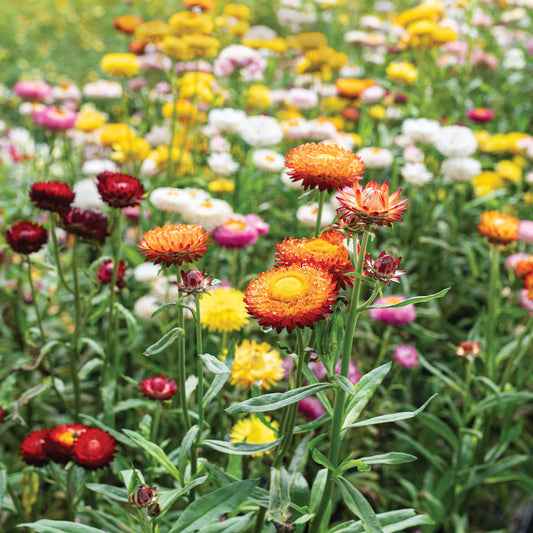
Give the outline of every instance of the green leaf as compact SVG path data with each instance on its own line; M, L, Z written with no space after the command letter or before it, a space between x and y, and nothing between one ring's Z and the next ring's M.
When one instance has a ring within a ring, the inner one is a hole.
M202 476L191 480L185 487L179 488L165 492L158 493L158 498L157 500L160 505L162 510L159 516L161 516L169 510L174 503L182 497L189 493L193 488L202 484L208 480L209 476Z
M324 383L322 384L312 384L282 393L273 393L250 399L233 405L225 410L230 414L272 411L298 402L303 399L314 395L318 392L333 388L330 383Z
M384 533L392 533L405 530L420 525L427 525L435 523L428 515L420 514L416 514L415 509L401 509L403 510L392 511L378 514L377 517L383 529ZM329 530L328 533L364 533L365 531L362 521L351 521L339 525Z
M271 476L269 497L268 518L269 520L284 524L290 516L289 505L290 507L290 492L289 494L290 482L289 475L286 469L282 467L279 469L275 468L271 468Z
M339 475L341 475L347 470L354 467L360 472L366 472L371 471L371 466L362 460L358 459L359 460L346 460L341 463L338 468Z
M477 402L470 412L470 417L473 417L489 409L511 405L517 405L533 400L533 393L525 392L505 392L498 395L494 395Z
M241 516L230 518L226 521L208 525L200 530L199 529L199 533L238 533L244 529L248 524L250 524L255 514L256 513L248 513L248 514Z
M463 394L463 388L455 381L451 379L435 366L428 362L424 357L419 354L418 358L421 365L428 370L440 380L448 386L460 394Z
M344 501L350 510L360 518L364 525L366 533L384 533L376 514L364 496L349 482L344 477L338 477L335 482L340 486Z
M93 339L88 337L81 337L79 341L83 344L87 344L94 352L102 357L105 357L105 351L103 347Z
M391 363L386 363L364 375L357 384L355 393L351 399L346 410L347 414L345 418L344 425L349 426L356 421L367 404L377 388L382 382L389 371L391 367Z
M163 305L157 309L152 313L151 318L153 318L162 312L166 309L171 308L175 308L177 304L173 303L168 303Z
M315 462L323 466L329 470L333 473L336 473L336 468L329 460L321 451L317 449L318 443L328 435L326 434L321 434L308 443L308 447L311 451L312 457Z
M364 308L364 310L379 309L396 308L405 306L411 304L422 303L430 301L435 299L444 297L450 289L450 286L436 293L429 295L412 297L398 303L390 305L380 305L372 306Z
M449 425L433 414L424 412L419 414L418 420L420 420L424 426L447 441L453 449L455 451L457 451L459 444L459 440L457 437L455 432L451 429Z
M218 395L229 378L231 371L231 366L229 369L226 365L228 358L227 356L224 362L222 362L215 357L209 354L201 354L200 356L208 370L215 375L215 376L210 386L204 395L203 400L204 409L210 401Z
M332 417L333 415L333 409L329 400L326 394L322 391L317 393L316 395L320 400L324 406L329 416ZM303 370L304 375L310 385L311 384L319 383L319 382L315 375L310 368L306 365L304 365Z
M399 452L391 452L384 454L371 456L359 458L358 460L370 465L375 464L401 464L417 460L416 456L410 454Z
M329 381L335 384L347 393L351 395L355 394L356 390L353 384L349 379L345 377L340 375L335 374L328 377Z
M229 374L232 372L227 368L225 364L216 357L210 354L206 353L204 354L200 354L200 358L201 358L204 364L209 371L214 374Z
M148 356L154 355L162 352L163 351L182 335L184 334L184 330L178 327L174 327L169 331L155 343L148 347L143 353L143 355Z
M86 525L73 522L43 519L36 522L20 524L16 527L27 527L39 533L105 533L104 530L94 528Z
M225 486L240 480L213 464L206 462L206 466L212 469L213 478L219 483ZM250 501L262 507L268 508L269 495L266 490L258 486L256 486L248 497ZM255 480L259 482L259 478Z
M180 474L180 479L185 479L185 472L188 461L190 455L190 451L195 442L199 429L197 425L191 427L182 440L178 455L178 470Z
M320 503L323 492L324 492L327 480L328 471L326 468L318 471L313 482L311 490L310 501L309 506L312 511L316 511Z
M248 455L265 452L270 450L277 446L281 441L283 439L275 439L277 440L267 443L254 444L245 442L236 442L234 443L225 441L213 440L205 440L201 442L201 446L206 446L210 448L227 454L240 455Z
M128 429L124 429L123 432L141 448L151 456L160 464L181 484L181 477L177 468L172 463L163 450L157 445L147 440L141 435L134 431Z
M250 494L257 484L258 480L247 480L235 482L217 489L201 497L189 505L185 509L169 532L170 533L190 533L199 530L220 519L225 512L233 511L248 498Z
M122 502L128 502L128 494L126 489L109 485L103 484L91 483L87 483L85 486L94 492L104 495L107 498Z
M430 401L439 394L434 394L420 407L413 411L402 412L386 415L382 415L368 419L353 423L347 426L343 426L342 430L358 427L371 425L375 425L403 420L413 418L418 414L423 411Z
M114 306L125 319L128 327L129 339L133 342L137 339L138 327L137 321L134 315L125 307L119 302L115 302Z

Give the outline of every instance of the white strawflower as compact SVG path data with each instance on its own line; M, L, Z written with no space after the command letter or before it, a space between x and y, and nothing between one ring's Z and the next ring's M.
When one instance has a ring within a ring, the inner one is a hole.
M289 174L290 170L287 168L281 172L280 179L283 184L289 189L303 191L302 184L301 186L301 181L295 181L291 180Z
M467 157L457 157L446 159L441 166L441 171L444 177L455 182L463 182L468 181L480 174L482 170L481 163L475 159Z
M150 130L143 138L149 143L151 147L156 147L162 145L166 145L170 144L171 134L170 128L165 125L154 125Z
M285 158L277 152L267 149L258 149L253 151L251 158L255 166L260 170L266 172L281 172L285 167Z
M364 103L374 104L379 102L385 95L386 91L378 85L374 85L364 89L360 96L360 100Z
M240 164L233 160L231 155L226 152L216 152L208 155L208 165L212 171L216 174L220 176L228 176L236 172L239 168Z
M366 168L371 168L380 169L385 168L392 165L394 159L391 151L383 148L375 147L366 147L359 150L356 154L364 161Z
M318 96L316 92L312 90L308 89L295 87L289 90L286 95L286 102L288 105L296 107L300 109L309 109L315 107L318 103Z
M152 295L146 295L141 297L135 302L133 310L136 315L140 318L147 321L154 322L158 320L158 317L152 317L152 315L161 305L157 298Z
M150 201L156 208L168 213L183 213L184 210L188 210L191 204L197 204L210 198L207 192L200 189L184 188L183 189L171 187L163 187L154 189L150 195Z
M95 176L105 171L118 172L119 168L117 164L113 161L108 159L92 159L84 162L81 170L83 174L91 176Z
M96 99L107 99L120 98L122 95L122 87L120 83L108 80L97 80L97 81L88 83L83 87L82 92L86 97Z
M134 270L133 275L135 280L142 283L153 283L158 279L161 268L160 266L150 262L145 262L138 265Z
M349 134L342 132L337 132L334 136L321 142L324 144L332 145L336 145L347 150L352 151L355 146L355 141L353 137Z
M186 210L182 214L183 217L187 224L197 224L204 227L205 231L211 231L218 226L225 223L234 215L231 205L224 200L211 198L203 201L188 205Z
M438 121L424 118L414 119L410 118L405 120L402 124L402 131L403 137L407 137L409 143L433 143L441 128Z
M336 136L338 131L335 125L331 121L324 119L319 119L309 120L307 126L309 130L309 139L316 141L321 141Z
M169 303L173 303L177 301L179 297L179 288L175 283L177 279L176 275L169 276L161 275L151 285L150 291L160 304Z
M283 138L283 131L278 121L272 117L260 115L248 117L239 124L239 133L244 141L248 144L254 147L267 147L279 144Z
M208 114L207 120L209 125L215 126L219 133L236 133L240 127L241 123L245 121L246 115L244 111L231 108L224 108L220 109L212 109Z
M447 126L441 128L434 142L434 145L437 150L445 156L450 158L467 157L476 151L477 147L477 141L471 129L463 126Z
M140 169L140 173L149 177L154 177L161 173L161 169L155 160L149 157L142 162Z
M318 214L318 203L314 202L313 203L304 205L297 210L296 217L303 225L310 228L315 228ZM335 217L336 213L329 204L324 204L323 207L320 226L322 228L331 224Z
M428 183L432 179L433 175L429 172L424 164L420 162L416 162L412 163L408 163L401 168L400 172L405 181L411 185L418 186L422 186Z
M97 189L95 178L85 178L74 184L73 189L75 194L75 198L71 206L83 209L97 209L102 207L105 205Z
M516 48L510 48L505 54L503 58L502 64L504 68L512 70L523 70L526 65L525 55L522 49Z

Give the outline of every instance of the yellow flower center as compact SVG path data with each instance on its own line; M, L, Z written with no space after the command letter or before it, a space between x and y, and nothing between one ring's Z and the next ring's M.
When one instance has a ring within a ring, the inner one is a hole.
M338 250L335 246L322 239L316 239L311 241L306 244L306 248L315 254L326 255L334 254Z
M272 298L281 301L285 301L287 302L292 300L303 293L305 288L305 280L304 276L293 272L283 273L277 278L273 280L271 287L271 294Z
M241 221L234 220L230 220L224 224L225 227L233 231L241 231L245 229L246 227L245 223Z
M332 160L336 158L331 154L328 154L324 153L325 154L317 154L315 157L320 160Z
M394 296L391 296L386 298L385 299L384 301L385 305L393 305L401 302L403 300L399 298Z
M212 202L208 201L206 201L201 204L202 207L206 207L208 208L213 206Z

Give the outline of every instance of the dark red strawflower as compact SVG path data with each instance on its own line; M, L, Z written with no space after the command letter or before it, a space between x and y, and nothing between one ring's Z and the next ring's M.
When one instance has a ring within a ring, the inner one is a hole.
M49 437L49 429L43 429L34 431L25 437L21 443L19 449L22 459L26 464L36 466L43 466L49 462L49 458L45 449L45 444Z
M397 269L401 261L401 257L395 259L392 255L388 254L383 250L375 261L370 254L365 254L364 274L371 278L384 282L389 286L391 282L401 283L397 276L404 275L407 271L397 270Z
M75 197L75 193L67 183L59 181L50 181L46 182L39 182L35 183L30 187L29 196L31 200L38 208L54 212L61 213L69 209Z
M132 493L129 498L130 503L135 507L139 508L142 507L148 507L155 502L155 497L156 487L151 488L146 485L142 485L137 488L136 492Z
M88 239L95 240L101 244L104 244L105 238L109 235L108 228L108 217L104 213L94 210L86 210L78 208L71 208L70 210L62 214L62 226L67 232L75 234Z
M144 188L138 179L128 175L117 172L106 171L97 175L97 189L104 202L113 207L123 208L128 207L132 207L139 204L145 192Z
M177 393L177 386L174 380L169 381L169 377L165 377L160 373L156 378L152 374L149 379L142 378L142 382L139 386L140 388L140 392L151 399L163 401L171 398Z
M65 464L72 459L74 442L91 427L81 424L63 424L50 429L48 438L44 444L44 449L48 457L55 462Z
M181 283L177 282L176 283L180 291L186 294L197 294L207 292L213 285L213 276L205 276L205 268L200 271L196 270L180 271L182 281Z
M27 254L39 251L43 245L45 245L48 239L47 233L44 227L36 223L28 221L24 221L16 224L9 229L6 234L6 240L12 250L18 253Z
M4 408L0 407L0 424L4 423L4 418L5 414L3 409Z
M73 446L73 454L72 458L75 463L88 470L94 470L108 466L113 459L116 449L116 442L115 438L105 431L98 428L89 428L76 439Z
M99 281L104 284L112 283L114 264L113 260L107 260L100 265L97 275ZM120 289L126 288L126 283L124 278L126 271L126 266L124 261L120 260L117 271L116 286Z

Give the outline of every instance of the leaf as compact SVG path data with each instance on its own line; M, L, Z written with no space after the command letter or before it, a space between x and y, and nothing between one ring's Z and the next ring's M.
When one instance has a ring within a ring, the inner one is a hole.
M288 471L283 466L279 469L275 468L271 468L271 476L269 497L268 516L267 514L269 520L284 524L290 516L289 508L290 502L289 486L290 482Z
M328 377L329 381L334 383L348 394L353 395L355 394L356 390L353 384L349 379L345 377L340 375L335 374Z
M224 521L215 524L211 524L199 530L199 533L239 533L245 527L250 523L253 518L255 513L248 513L248 514L241 516L230 518Z
M358 460L370 465L375 464L401 464L417 460L416 456L410 454L399 452L388 452L390 453L359 458Z
M79 342L86 344L91 347L94 352L102 357L105 357L105 351L103 347L93 339L88 337L81 337Z
M384 533L376 514L364 496L350 483L344 477L340 477L336 479L336 481L340 488L343 496L343 499L349 509L361 519L367 533Z
M312 511L316 511L320 503L321 498L326 486L328 471L327 469L320 469L315 476L311 490L310 501L309 506Z
M233 405L225 410L230 414L272 411L298 402L303 399L314 395L318 392L333 388L330 383L324 383L322 384L312 384L282 393L274 393L263 395L259 397L250 399Z
M324 433L318 436L309 442L308 446L311 451L312 457L315 462L323 466L329 470L333 473L336 473L336 468L322 452L317 449L318 443L328 435Z
M342 430L358 427L372 425L376 425L384 423L394 422L407 419L414 418L418 414L423 411L430 401L439 394L434 394L420 407L413 411L409 411L390 414L386 415L382 415L350 424L349 426L343 426Z
M381 309L393 308L402 307L411 304L422 303L430 301L435 299L444 297L450 289L450 286L436 293L429 295L412 297L398 303L390 305L381 305L371 306L364 308L364 310Z
M209 371L214 374L230 374L230 369L228 369L226 365L216 357L210 354L200 354L200 358L201 358L204 364Z
M193 425L186 434L182 441L179 451L178 456L178 470L180 474L180 478L183 479L185 478L185 472L187 464L191 449L195 442L199 429L198 425Z
M158 445L147 440L141 435L134 431L127 429L123 429L123 432L135 442L138 446L144 450L160 464L181 484L182 482L179 472L162 449Z
M219 483L225 486L240 480L229 474L217 466L207 462L205 462L207 467L212 469L213 478ZM266 508L268 507L269 495L267 491L263 488L256 486L249 496L249 500L253 503ZM255 480L259 482L259 478Z
M209 354L201 354L200 356L206 367L209 371L215 375L215 376L209 388L204 395L203 400L203 406L206 407L210 400L218 395L229 378L231 371L226 365L227 359L227 356L224 362L219 361L217 358Z
M104 530L94 528L83 524L65 521L43 519L36 522L20 524L16 527L28 527L39 533L105 533Z
M134 315L125 307L119 302L115 302L114 306L115 306L122 316L126 319L129 335L131 342L133 342L136 340L138 331L137 330L137 325L138 327L137 321Z
M473 417L491 408L506 406L509 404L516 405L530 401L533 399L533 393L525 392L505 392L498 395L494 395L484 399L477 403L470 412L470 417Z
M236 442L234 443L225 441L213 440L205 440L201 442L201 446L206 446L210 448L224 453L236 455L248 455L265 452L270 450L277 446L281 441L283 439L275 439L277 440L267 443L254 444L245 442Z
M167 512L174 503L182 497L188 493L194 488L204 483L210 476L202 476L191 480L186 486L165 492L161 492L158 496L157 500L160 505L162 509L160 516Z
M86 487L95 492L103 495L107 498L122 502L128 502L128 494L126 489L109 485L103 484L91 483L87 483Z
M225 512L233 511L243 502L247 499L252 491L257 486L258 480L247 480L235 482L215 490L201 497L190 504L182 513L177 521L168 533L191 533L209 525L213 522L219 520Z
M346 410L347 414L343 425L348 426L356 420L369 401L377 388L385 378L391 367L391 363L386 363L364 375L357 384L355 393L351 399Z
M148 347L143 353L143 355L148 356L154 355L162 352L163 351L182 335L184 334L184 330L178 327L174 327L169 331L155 343Z

